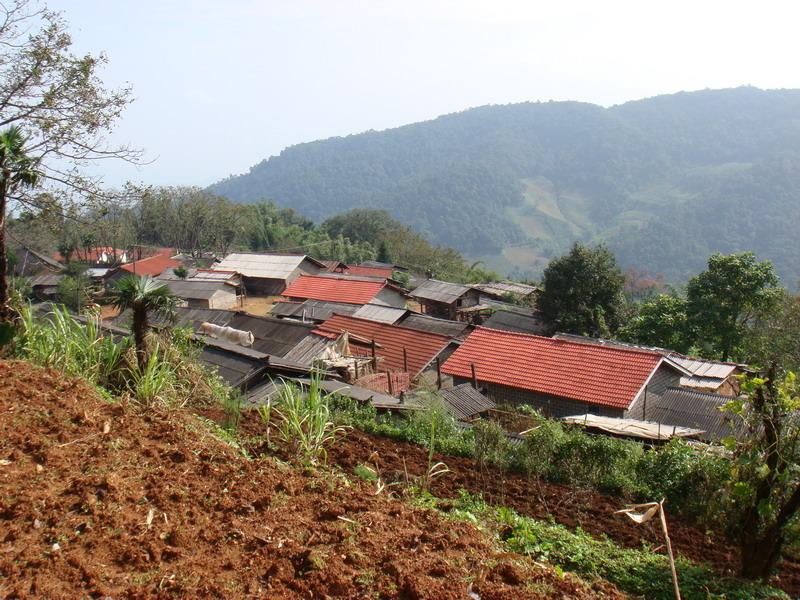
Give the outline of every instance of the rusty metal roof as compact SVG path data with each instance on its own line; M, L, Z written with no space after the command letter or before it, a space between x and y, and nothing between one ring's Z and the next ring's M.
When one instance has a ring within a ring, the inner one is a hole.
M412 297L425 300L430 300L447 304L452 304L467 293L473 292L479 293L469 286L432 279L428 279L408 294Z

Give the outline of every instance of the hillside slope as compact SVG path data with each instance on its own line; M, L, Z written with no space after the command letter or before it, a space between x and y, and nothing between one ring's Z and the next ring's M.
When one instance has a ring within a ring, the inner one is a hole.
M434 511L414 508L331 471L312 474L268 458L248 460L211 434L213 429L188 412L152 408L141 415L130 407L104 402L85 384L18 362L0 362L0 597L6 598L207 598L353 598L357 597L455 599L467 598L470 584L483 600L510 598L622 598L609 584L597 585L595 591L570 576L563 577L524 558L495 550L493 540L470 524L446 520Z
M800 246L793 241L800 222L800 90L736 89L665 95L609 108L574 102L529 103L482 107L403 127L296 145L252 167L248 173L216 183L211 190L244 203L268 197L318 220L354 207L384 208L436 242L452 246L503 271L536 276L549 258L564 251L574 240L607 242L625 266L646 267L676 282L701 269L711 251L754 250L760 257L773 259L787 284L794 285L800 277Z

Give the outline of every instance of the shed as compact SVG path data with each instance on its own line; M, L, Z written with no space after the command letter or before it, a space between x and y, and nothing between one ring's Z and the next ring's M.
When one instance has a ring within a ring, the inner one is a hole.
M365 304L353 313L354 317L360 318L368 320L386 323L393 324L403 318L409 311L404 308L399 308L374 304Z
M671 426L693 427L703 430L702 438L711 442L719 442L723 439L732 436L740 439L747 435L741 418L732 413L720 410L733 398L727 396L679 387L671 387L659 396L648 402L645 415L648 420Z
M13 248L13 252L16 258L13 267L13 274L16 276L28 276L48 274L62 272L65 268L62 264L46 255L30 248L17 242Z
M443 403L445 409L455 420L466 422L471 421L483 415L496 408L495 403L470 384L461 384L449 389L442 389L437 392ZM425 392L405 396L408 404L418 404L424 407L430 400L432 395Z
M428 279L408 294L420 303L423 312L429 315L453 320L457 318L461 310L478 305L480 301L481 292L469 286L441 281L433 279Z
M302 274L316 274L325 270L326 266L321 262L306 255L284 254L232 253L227 256L219 263L211 268L216 271L233 271L242 274L244 287L248 294L258 296L280 295L293 282Z
M585 413L622 418L641 418L643 405L648 396L652 397L677 384L686 371L659 353L589 345L533 335L477 327L443 366L441 371L452 376L456 384L470 382L474 377L490 398L498 402L530 405L547 415L561 417Z
M182 300L188 308L231 309L240 305L239 298L236 293L236 287L223 282L216 281L189 279L164 280L164 283L176 297Z
M43 274L30 277L29 280L34 296L41 300L51 300L57 298L58 294L58 284L64 279L65 275L61 274L49 273L51 274Z

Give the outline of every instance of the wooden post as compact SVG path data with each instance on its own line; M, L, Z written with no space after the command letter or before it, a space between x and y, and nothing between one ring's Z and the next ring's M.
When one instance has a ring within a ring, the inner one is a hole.
M436 358L437 384L437 389L441 390L442 386L441 366L440 362L440 358L438 355Z
M643 421L647 421L646 420L647 396L647 385L644 390L643 409Z
M665 515L663 507L663 499L659 504L659 513L663 532L665 537L670 564L676 600L681 600L680 590L677 575L674 558Z
M478 389L478 385L476 372L476 368L474 363L471 363L472 382L473 388L477 390Z
M394 394L394 389L391 374L391 372L387 370L386 372L388 385L389 393L389 395L393 396Z
M403 350L403 359L404 371L408 373L408 364L407 349L404 345Z
M356 358L354 358L354 366L355 376L355 380L358 380L359 376L359 372L358 359Z
M373 366L374 371L377 372L377 366L376 347L376 343L374 339L373 339L371 343L371 350Z

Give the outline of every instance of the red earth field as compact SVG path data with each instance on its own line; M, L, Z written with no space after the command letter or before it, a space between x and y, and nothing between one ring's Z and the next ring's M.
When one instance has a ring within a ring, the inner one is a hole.
M212 425L185 411L146 410L104 402L86 384L17 362L0 362L0 598L428 598L433 599L622 598L613 586L601 583L591 586L513 554L499 552L492 539L467 523L445 520L438 512L415 508L346 477L336 470L302 471L269 456L250 460L216 437ZM417 457L419 450L353 434L330 457L348 466L365 461L374 447L387 469L396 468L398 452ZM468 480L452 479L434 491L444 495ZM450 461L451 468L468 468Z

